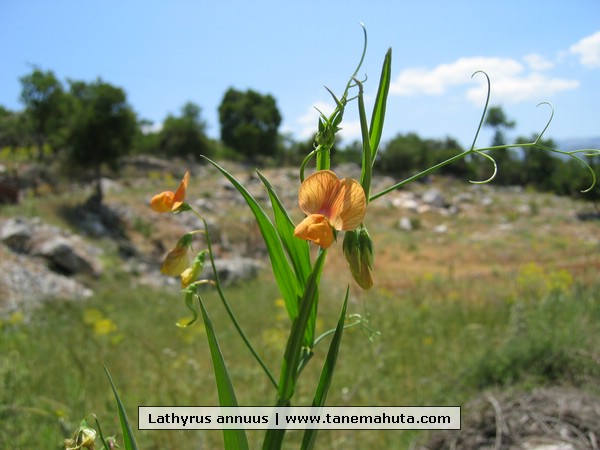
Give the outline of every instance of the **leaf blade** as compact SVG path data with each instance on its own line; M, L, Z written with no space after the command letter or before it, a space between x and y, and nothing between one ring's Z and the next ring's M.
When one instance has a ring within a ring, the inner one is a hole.
M124 446L126 450L139 450L128 418L122 401L119 396L110 374L106 366L103 367L108 378L117 404L118 410L119 419L123 436Z
M296 278L288 260L285 255L282 243L275 227L262 208L254 198L238 180L226 170L216 163L208 158L203 157L223 174L234 186L244 198L254 215L268 250L269 255L274 276L286 306L288 314L292 320L298 315L298 289Z
M339 320L326 357L312 404L313 407L321 407L325 405L327 396L333 377L340 345L345 323L345 319L349 293L349 287L346 293ZM314 446L318 430L317 428L314 429L307 429L304 434L301 449L304 450L311 450Z
M298 315L293 322L292 327L285 351L281 369L280 380L278 384L278 391L277 406L288 406L292 397L294 392L299 371L299 364L302 350L306 327L315 301L315 294L326 256L327 251L321 251L318 256L313 269L306 285L304 294L300 302L300 307ZM280 448L285 434L285 429L268 429L263 442L263 449L268 450Z
M315 262L313 270L307 282L305 290L300 303L300 307L298 317L294 320L284 355L284 360L282 365L278 396L280 400L288 401L294 393L303 342L304 334L317 298L315 294L318 292L318 285L327 252L321 250Z
M380 82L373 109L369 131L370 146L372 151L372 164L374 164L377 154L380 141L382 135L388 96L391 78L391 63L392 51L390 47L386 53L381 73Z
M275 226L285 249L292 263L292 265L297 276L302 282L302 290L311 272L311 266L309 246L308 242L297 238L294 235L295 226L283 204L277 195L271 183L258 171L256 172L267 190L271 201L275 222Z
M223 356L215 334L213 326L201 298L197 296L200 305L211 355L216 382L219 401L220 406L225 407L238 406L233 386L231 382ZM224 445L225 449L230 450L245 450L249 449L246 435L243 429L223 429Z
M312 269L310 254L309 243L294 236L294 225L290 217L270 182L257 170L258 175L267 189L270 197L275 219L275 224L280 238L291 262L298 282L298 288L297 295L299 299L302 295L304 290ZM315 328L318 305L318 287L315 295L317 296L306 328L305 337L305 345L310 348L314 342Z

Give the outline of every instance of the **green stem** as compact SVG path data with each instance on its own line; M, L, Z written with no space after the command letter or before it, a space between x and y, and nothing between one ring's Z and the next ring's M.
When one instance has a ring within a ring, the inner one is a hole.
M392 191L397 189L407 184L425 176L439 169L460 159L465 157L469 154L474 152L476 150L468 150L446 160L408 178L383 190L369 198L369 203L387 194Z
M278 385L274 377L264 362L253 347L240 325L236 317L225 296L214 260L210 237L206 220L196 211L192 209L193 213L203 222L204 226L208 252L212 268L214 274L217 291L222 302L232 322L238 333L253 356L259 364L275 388L278 389Z
M300 166L300 182L303 182L305 178L305 170L306 166L311 159L320 151L320 147L317 147L306 156L303 160Z
M318 336L315 340L315 342L313 346L313 349L324 339L328 336L335 333L337 329L334 328L327 331ZM358 321L344 325L344 330L346 330L363 324L363 323L362 319Z
M472 148L456 155L408 178L385 189L374 195L369 198L369 202L377 199L407 184L425 176L445 166L461 159L473 153L479 154L493 160L493 159L483 151L505 150L513 148L534 148L559 154L568 156L573 158L582 164L591 173L592 181L590 187L582 191L583 193L588 192L596 185L597 179L594 171L589 164L576 154L581 153L587 150L568 151L564 151L545 146L538 143L539 137L534 142L493 146L482 148ZM589 155L600 155L600 150L596 149L590 149ZM493 177L485 181L490 181Z

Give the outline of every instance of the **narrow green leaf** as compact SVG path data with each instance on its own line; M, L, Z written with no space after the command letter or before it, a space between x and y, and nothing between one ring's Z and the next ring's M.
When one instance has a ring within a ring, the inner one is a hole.
M110 449L109 445L106 439L103 434L100 424L96 416L94 414L94 418L98 432L99 438L103 445L103 450L106 449Z
M288 406L295 390L296 383L299 371L305 331L316 300L316 295L319 281L327 251L321 251L316 259L314 267L308 279L304 293L300 303L300 308L298 316L293 322L283 359L280 377L277 406ZM263 450L280 449L282 444L285 433L285 429L270 429L266 432L263 444Z
M295 226L288 213L270 182L257 170L258 175L268 192L274 213L275 225L280 238L289 257L298 280L303 284L299 287L303 290L311 271L311 266L309 246L308 242L304 240L294 237L294 232Z
M316 320L318 312L319 294L319 281L317 281L316 291L315 289L313 304L307 324L305 331L304 340L304 346L308 349L312 349L314 344L316 327Z
M336 329L325 360L319 381L312 404L313 407L321 407L325 405L327 396L333 377L345 322L346 311L349 294L349 287L346 292L345 298ZM313 449L316 439L318 429L307 429L304 434L301 450L307 450Z
M358 98L359 116L361 128L362 140L362 157L361 178L360 183L364 190L367 199L369 199L372 176L372 154L370 142L363 95L364 94L362 82L355 80L359 90Z
M386 110L387 100L390 85L391 75L391 61L392 51L390 47L385 56L380 79L380 82L373 110L369 132L370 138L370 146L372 153L372 164L374 164L382 134Z
M217 387L219 402L220 406L225 407L238 406L233 386L231 382L223 356L221 351L211 322L202 300L198 297L204 322L208 342L210 350ZM248 449L248 443L244 429L231 430L233 429L224 429L223 432L225 449L229 450Z
M293 270L288 260L285 255L282 243L275 227L260 205L258 203L239 181L238 181L226 170L213 161L208 158L203 157L219 170L234 186L244 198L254 215L266 245L270 258L271 264L276 281L286 306L287 312L292 320L298 315L298 288L296 278Z
M307 280L310 275L312 267L311 266L309 243L294 236L294 225L281 201L275 192L273 187L270 183L261 173L257 171L258 175L267 189L270 197L275 219L275 223L278 233L291 262L295 272L299 290L297 294L299 298L304 290ZM305 346L312 347L314 340L316 318L318 307L318 288L316 294L317 297L306 328L305 339Z
M211 240L210 233L206 233L205 235L210 263L213 270L217 292L226 311L232 323L252 355L264 371L267 376L277 390L277 384L271 372L256 350L255 349L243 330L237 318L226 297L215 263ZM198 215L204 225L204 229L209 229L206 221L202 216Z
M300 303L300 308L298 316L293 322L290 334L285 351L280 378L278 399L286 401L290 399L294 392L297 377L304 334L312 311L316 300L316 294L318 291L318 285L327 252L321 250L315 262L313 270L307 282L305 290Z
M122 431L123 436L124 446L126 450L138 450L137 444L129 421L123 404L117 392L116 388L114 384L111 376L106 366L103 367L107 376L115 397L118 408L119 419Z

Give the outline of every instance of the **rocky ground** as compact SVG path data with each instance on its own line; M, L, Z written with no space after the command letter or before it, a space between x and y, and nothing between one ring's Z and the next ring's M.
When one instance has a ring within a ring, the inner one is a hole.
M64 188L34 186L21 194L21 205L0 207L0 312L29 311L44 302L60 300L83 301L93 295L94 284L118 272L126 273L134 283L173 288L179 281L159 275L161 260L183 232L204 227L194 215L155 215L147 206L153 193L175 188L187 167L193 172L188 201L205 215L222 279L231 284L257 276L269 263L259 232L239 193L210 166L172 163L151 158L131 158L119 178L104 179L105 201L101 206L88 202L90 185L75 185ZM497 277L503 270L513 273L519 265L532 261L569 271L576 278L596 280L600 262L599 210L589 202L535 193L519 188L471 185L465 180L434 179L394 192L369 206L368 225L376 244L377 289L395 292L406 288L425 273L438 273L468 281L483 277ZM466 406L462 432L431 433L418 449L513 449L564 450L600 448L600 400L571 387L555 387L529 392L489 392ZM286 168L264 170L295 221L302 217L296 206L298 181L296 170ZM268 197L254 169L227 162L226 166L267 209ZM359 167L348 165L334 169L339 176L359 178ZM374 179L373 193L395 183L394 178L378 176ZM340 251L331 252L332 267L344 263ZM74 198L63 193L77 192Z
M269 262L258 230L239 193L212 167L205 165L174 163L147 157L129 159L119 178L102 180L106 199L101 206L89 201L90 186L69 186L61 191L81 192L76 200L63 201L59 189L41 189L30 181L31 192L21 192L21 203L37 204L34 215L14 206L0 211L0 310L8 311L57 298L82 299L91 295L94 281L102 277L106 271L124 270L137 282L159 286L177 282L159 275L158 269L165 254L185 231L203 228L202 222L190 214L158 215L149 210L148 201L153 193L176 188L185 166L193 172L188 200L206 219L223 280L232 283L255 277ZM518 246L517 238L527 245L527 232L545 238L550 236L572 242L577 254L561 256L565 264L578 265L583 258L588 266L599 267L598 257L588 257L600 244L595 206L581 201L524 191L520 188L500 188L493 185L471 185L467 181L430 178L429 182L411 185L410 189L397 190L371 204L368 225L375 239L378 261L390 269L398 263L407 277L412 273L441 270L456 265L467 277L485 270L483 262L496 256L516 265L521 261L496 243L515 239L515 252L528 253ZM295 221L302 218L297 206L298 175L296 169L281 168L264 170ZM268 196L254 169L231 163L224 164L267 209L269 201ZM399 288L402 280L389 270L379 277L380 286L393 290ZM351 163L334 169L341 176L359 178L359 168ZM392 177L376 176L371 191L376 192L397 182ZM478 247L480 256L466 255L465 249ZM420 252L408 251L417 243ZM341 252L335 252L331 258L341 258Z
M536 389L532 392L488 392L464 407L468 414L462 418L462 431L453 431L433 432L429 437L426 444L417 446L417 450L470 449L521 450L595 450L600 448L600 398L575 388L556 386Z

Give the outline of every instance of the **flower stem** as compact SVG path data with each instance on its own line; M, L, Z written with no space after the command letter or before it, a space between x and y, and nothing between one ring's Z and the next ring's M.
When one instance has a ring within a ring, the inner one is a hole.
M236 317L225 296L215 264L210 237L206 220L196 211L192 209L193 212L204 224L206 240L208 252L215 279L216 288L220 298L232 322L238 333L253 356L259 364L275 388L278 389L278 385L274 377L264 362L258 354L248 339Z

